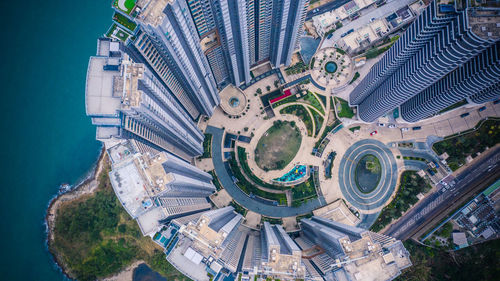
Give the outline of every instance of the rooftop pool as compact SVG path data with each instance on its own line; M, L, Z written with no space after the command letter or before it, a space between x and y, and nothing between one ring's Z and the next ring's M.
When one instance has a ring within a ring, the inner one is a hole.
M278 178L272 180L279 182L287 183L288 182L293 182L301 179L305 176L307 175L307 166L305 165L296 165L292 170L288 172L284 175Z

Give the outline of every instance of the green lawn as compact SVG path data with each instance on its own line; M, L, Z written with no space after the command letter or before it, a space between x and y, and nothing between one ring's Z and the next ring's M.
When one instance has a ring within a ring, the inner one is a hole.
M462 135L446 138L448 139L433 144L433 148L438 155L440 155L446 151L450 158L447 159L448 165L452 170L456 170L465 163L465 160L468 155L475 157L478 152L484 152L487 147L492 147L500 142L500 121L494 120L490 120L477 124L481 127L478 130L467 133L461 133Z
M406 171L402 173L399 187L395 197L390 204L383 208L376 221L371 228L372 231L377 232L382 229L392 221L400 217L402 213L409 209L411 205L415 204L419 199L415 196L420 193L427 193L431 188L424 178L420 177L415 171Z
M356 126L348 129L352 132L356 132L355 131L360 129L360 126Z
M349 107L349 105L347 101L337 97L335 97L336 101L336 104L340 102L341 108L339 112L337 112L339 118L343 118L341 117L348 118L352 118L354 115L354 113L351 107Z
M324 111L320 101L314 96L314 94L308 91L307 96L306 94L303 98L305 102L311 105L320 112L324 115Z
M279 120L274 122L273 126L269 128L263 136L258 141L255 152L255 160L257 164L261 169L266 170L282 169L294 158L300 147L302 139L302 136L298 127L290 122L282 121Z
M126 13L126 14L130 14L135 6L136 0L114 0L113 2L113 6ZM123 1L123 6L118 3L122 3Z
M298 116L304 123L307 129L308 135L312 137L313 135L313 127L312 120L309 113L307 111L304 106L300 105L290 105L280 110L281 115L282 114L290 114Z
M137 25L137 24L121 14L115 12L113 19L118 23L120 24L131 31L133 31L136 29Z

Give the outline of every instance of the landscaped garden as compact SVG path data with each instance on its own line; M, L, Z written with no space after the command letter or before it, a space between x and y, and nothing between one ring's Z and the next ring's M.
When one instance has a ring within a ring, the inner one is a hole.
M113 6L117 8L127 14L130 14L135 6L136 0L114 0L113 2Z
M445 151L449 156L446 160L451 170L456 170L464 164L465 164L467 156L476 157L477 153L481 153L485 151L486 147L492 147L500 142L500 121L496 120L487 120L476 125L477 130L463 132L448 137L444 140L434 144L433 148L438 155L442 155Z
M432 188L426 180L413 171L406 171L402 173L399 187L396 196L390 204L383 208L376 221L372 226L370 230L377 232L383 229L383 228L394 220L398 219L402 214L418 201L417 195L420 193L426 193Z
M255 152L255 161L259 167L265 171L278 169L283 169L294 158L300 147L302 139L300 131L294 123L279 120L274 122L273 126L267 130L265 134L261 138L258 143Z
M313 125L311 117L306 108L302 105L294 104L296 105L291 105L284 108L280 110L281 115L282 114L289 114L298 116L304 123L307 129L308 136L313 136Z
M377 186L380 180L381 176L381 167L379 159L375 156L371 154L367 154L360 159L356 166L355 171L355 178L356 184L359 190L363 193L369 193L373 191Z
M113 18L115 21L131 31L134 31L137 26L137 24L129 19L123 15L119 13L115 12Z
M313 177L311 175L308 180L300 184L295 186L291 189L292 193L292 199L293 197L292 206L298 207L299 206L305 202L312 199L316 198L317 196L313 181Z
M235 152L231 152L231 157L228 161L231 171L233 175L237 180L236 185L245 193L249 195L253 195L269 200L278 202L279 205L287 205L287 201L285 193L273 193L265 191L260 189L255 185L246 179L246 178L242 173L238 164L235 156Z
M203 148L204 151L201 157L202 158L211 158L211 147L212 135L210 134L205 133L204 135Z

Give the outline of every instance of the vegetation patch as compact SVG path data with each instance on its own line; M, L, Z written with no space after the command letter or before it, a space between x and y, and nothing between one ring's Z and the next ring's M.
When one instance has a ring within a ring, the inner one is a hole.
M395 279L397 281L416 281L425 280L429 281L448 280L460 281L479 280L497 280L500 273L500 263L498 257L500 250L500 240L496 239L491 241L468 247L455 251L450 252L433 248L422 246L410 240L404 243L405 247L410 253L410 257L413 265L404 271L400 276Z
M150 238L142 236L137 224L121 206L112 189L108 174L111 169L108 162L98 177L98 187L95 193L81 197L75 200L64 202L58 208L54 231L54 241L50 245L51 251L55 252L66 266L71 277L80 280L96 280L117 273L132 263L136 260L145 260L151 268L169 279L176 280L189 280L168 263L163 252Z
M289 75L302 73L309 69L307 65L303 62L301 61L285 69L286 74Z
M205 133L204 135L203 148L204 151L201 158L211 158L211 150L212 138L212 134Z
M282 225L283 223L282 219L280 218L274 218L263 216L261 216L261 221L262 223L267 221L268 222L271 224L277 224Z
M357 187L362 193L369 193L373 191L377 186L380 180L381 176L381 167L379 159L375 156L371 154L367 154L360 159L356 166L355 171L355 179Z
M260 189L252 183L248 181L242 173L236 160L235 156L235 152L231 152L231 157L228 161L233 175L238 181L236 184L243 192L249 195L254 195L268 200L277 201L281 205L286 205L287 203L286 195L283 193L273 193L265 191Z
M284 190L290 188L286 186L285 186L269 184L269 183L263 181L259 178L253 173L248 165L248 161L246 151L246 149L242 147L237 147L238 156L238 160L241 167L242 167L244 174L250 178L254 183L263 187L280 190Z
M464 105L468 103L465 99L463 100L458 102L438 112L438 114L439 114L455 109Z
M337 114L339 118L352 118L354 115L354 113L351 107L349 107L349 105L347 101L343 99L336 97L335 96L336 104L340 104L340 110L338 110Z
M304 106L302 105L290 105L280 110L281 115L282 114L290 114L298 116L304 123L307 129L308 135L312 137L313 135L313 125L311 117Z
M242 215L243 216L245 216L247 213L247 209L246 209L235 201L233 199L230 204L230 205L234 207L235 212L236 212Z
M303 97L304 101L312 106L316 109L322 114L325 115L324 110L322 105L318 99L312 92L308 91L308 93Z
M277 169L283 169L294 158L300 147L302 139L300 131L295 124L286 121L276 120L273 124L259 140L256 147L255 154L255 160L258 166L265 171Z
M360 126L356 126L348 129L352 132L356 132L354 131L360 130Z
M222 190L220 189L224 189L223 188L216 174L215 170L212 170L208 172L212 177L212 182L215 186L217 191Z
M299 206L307 201L317 197L316 190L314 185L313 178L311 175L308 180L296 186L295 185L292 189L291 188L293 201L292 202L292 206L296 207Z
M359 78L360 76L359 72L356 72L353 77L351 81L348 83L351 84Z
M377 232L383 229L387 225L398 218L413 205L418 202L417 194L422 193L427 193L431 188L424 178L420 177L415 171L406 171L402 173L399 187L395 197L390 204L383 208L376 221L371 228L372 231Z
M449 136L444 140L436 143L432 146L434 150L439 156L445 152L449 155L447 160L448 165L453 171L465 164L467 156L476 156L478 152L480 153L484 152L487 147L492 147L500 142L500 122L497 120L487 120L476 125L477 130L468 132L462 132L456 135Z
M113 18L115 21L131 31L134 31L137 26L137 24L128 18L121 14L115 12Z

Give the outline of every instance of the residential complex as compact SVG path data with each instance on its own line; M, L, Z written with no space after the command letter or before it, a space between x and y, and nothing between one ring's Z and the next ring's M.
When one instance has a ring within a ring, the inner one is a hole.
M103 142L111 162L110 181L118 199L129 215L136 220L142 233L163 248L167 260L178 270L193 280L374 280L394 280L411 263L400 232L417 224L408 223L396 230L391 229L400 217L435 187L451 182L451 169L432 150L433 143L446 136L473 129L476 124L499 114L500 74L500 15L496 9L479 6L469 7L466 1L380 1L364 0L329 2L321 6L331 9L305 23L319 8L308 10L309 0L115 0L113 22L105 37L98 40L96 56L90 57L86 83L86 111L97 128L96 138ZM467 119L469 112L408 128L398 126L430 117L457 103L486 104ZM456 190L440 190L438 200L425 211L440 205L444 197L466 193L461 182ZM497 232L497 216L492 223L481 226L481 234L491 228ZM380 117L397 108L400 116ZM400 194L397 186L403 186L408 194ZM479 147L476 156L490 148ZM374 224L381 233L369 231ZM455 152L452 159L461 162ZM404 198L394 204L394 198Z
M146 65L132 61L124 52L120 51L121 43L112 41L108 39L99 39L97 55L90 58L87 74L86 89L86 114L92 118L92 123L97 126L97 139L104 142L123 139L134 139L158 150L169 152L185 159L190 159L202 153L202 147L203 135L175 97Z
M121 204L134 220L135 218L144 236L151 236L161 229L163 224L167 224L173 219L209 210L211 206L207 198L215 189L211 182L212 177L208 174L189 164L165 152L161 152L154 155L150 153L142 154L134 143L127 141L114 146L107 150L112 163L112 169L109 174L112 186Z
M432 115L462 100L466 100L473 103L482 103L493 100L499 96L498 90L500 75L498 51L500 35L500 16L496 9L482 6L469 7L468 1L437 1L430 3L401 37L350 94L350 104L357 106L360 119L370 123L399 106L401 117L408 122L414 122Z
M359 228L340 223L320 217L314 216L310 219L301 220L302 228L302 235L296 240L303 250L303 257L311 263L310 271L319 270L319 274L330 280L392 280L400 274L402 269L412 266L409 255L401 242L393 238Z

